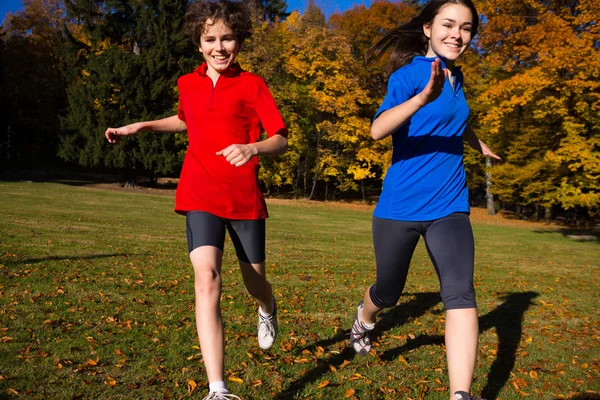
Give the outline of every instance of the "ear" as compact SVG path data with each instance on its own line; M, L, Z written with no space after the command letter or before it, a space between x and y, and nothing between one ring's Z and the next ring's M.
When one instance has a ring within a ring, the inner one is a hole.
M423 24L423 31L426 37L429 38L430 38L431 30L431 25L429 24Z

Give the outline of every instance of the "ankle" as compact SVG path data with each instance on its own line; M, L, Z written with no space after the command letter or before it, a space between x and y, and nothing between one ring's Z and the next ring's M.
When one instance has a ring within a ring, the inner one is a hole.
M365 319L363 314L364 308L361 308L358 313L358 317L359 321L360 322L368 329L370 330L374 328L375 324L375 321L370 322Z

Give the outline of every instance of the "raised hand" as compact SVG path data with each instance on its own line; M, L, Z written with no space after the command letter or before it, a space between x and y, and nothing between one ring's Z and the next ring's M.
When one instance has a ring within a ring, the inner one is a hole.
M441 61L439 58L436 58L431 66L431 74L430 79L428 83L421 93L417 94L423 99L423 106L433 101L438 98L442 91L444 86L447 75L447 71L442 68Z

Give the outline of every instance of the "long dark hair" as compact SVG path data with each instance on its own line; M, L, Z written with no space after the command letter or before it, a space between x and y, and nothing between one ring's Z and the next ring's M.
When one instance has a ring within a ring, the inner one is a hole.
M478 13L472 1L470 0L431 0L423 9L418 16L413 17L408 23L402 24L387 34L368 50L365 56L365 63L368 64L372 63L379 59L390 47L392 51L386 70L388 75L410 62L414 56L426 54L428 49L428 39L423 30L423 24L431 24L438 13L441 7L449 3L461 5L470 9L473 16L471 38L476 35L479 23Z

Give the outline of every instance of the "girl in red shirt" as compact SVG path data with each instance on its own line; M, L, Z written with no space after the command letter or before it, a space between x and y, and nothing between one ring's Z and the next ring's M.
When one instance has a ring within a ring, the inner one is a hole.
M178 82L180 96L178 114L164 119L140 122L117 128L107 128L105 135L109 143L115 143L118 138L144 131L161 132L188 132L189 143L177 190L175 211L186 216L188 248L195 275L196 317L198 336L209 383L209 393L205 400L240 399L227 391L224 379L224 336L220 305L221 289L221 267L225 235L227 229L234 244L246 288L258 304L258 340L260 348L269 349L277 336L277 313L270 283L266 280L265 265L265 219L268 215L258 179L258 156L273 156L283 154L287 148L287 130L271 94L262 78L242 70L235 60L243 42L251 33L250 13L244 2L222 1L199 1L189 5L186 15L186 32L203 55L206 62L190 74L182 76ZM260 141L260 134L264 128L269 138Z

